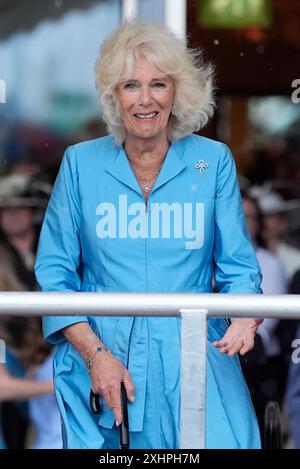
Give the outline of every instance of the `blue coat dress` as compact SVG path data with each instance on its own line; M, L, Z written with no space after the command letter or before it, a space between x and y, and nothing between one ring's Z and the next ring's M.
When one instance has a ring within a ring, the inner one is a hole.
M37 279L43 291L136 292L211 292L213 269L216 283L222 293L259 293L261 277L258 264L245 227L234 161L227 145L191 134L171 145L149 198L146 212L143 195L122 146L117 146L111 136L80 143L66 150L47 210L42 228L36 264ZM106 406L100 416L91 414L88 400L91 383L84 361L74 347L64 339L61 328L82 321L88 322L97 335L128 368L135 385L135 402L129 405L129 414L132 448L175 448L179 446L180 366L180 318L87 317L83 311L80 317L47 317L44 321L44 336L56 346L54 365L56 393L64 426L65 445L69 448L118 448L118 432L115 427L113 414ZM207 418L207 448L256 448L260 446L259 432L251 400L241 372L238 356L229 357L220 353L211 343L223 337L227 327L225 320L210 318L208 326Z

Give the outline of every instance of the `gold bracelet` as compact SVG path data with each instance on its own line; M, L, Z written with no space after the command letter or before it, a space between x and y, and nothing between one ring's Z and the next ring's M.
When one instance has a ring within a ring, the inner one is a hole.
M87 363L88 372L90 372L90 370L93 366L95 361L96 361L97 357L102 354L102 355L107 352L110 352L110 349L106 348L108 347L97 346L96 350L92 357L87 360L86 365Z

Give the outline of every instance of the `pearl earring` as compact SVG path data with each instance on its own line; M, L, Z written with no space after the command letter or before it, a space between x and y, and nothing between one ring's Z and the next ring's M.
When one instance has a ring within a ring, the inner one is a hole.
M175 105L173 105L171 111L172 115L176 116L176 109Z

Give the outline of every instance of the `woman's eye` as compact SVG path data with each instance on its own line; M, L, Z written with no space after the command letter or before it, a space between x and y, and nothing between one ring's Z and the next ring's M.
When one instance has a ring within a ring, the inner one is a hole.
M160 88L164 88L166 86L165 83L159 82L158 82L154 84L154 86Z
M134 83L126 83L124 86L125 89L134 89L136 86L136 84Z

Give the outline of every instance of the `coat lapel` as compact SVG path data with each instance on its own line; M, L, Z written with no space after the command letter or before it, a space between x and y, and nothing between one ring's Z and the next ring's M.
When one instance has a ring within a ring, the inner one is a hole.
M132 189L142 196L143 194L138 182L128 160L126 153L122 146L118 146L117 149L117 154L111 163L106 167L106 171L108 172L118 180ZM181 156L182 151L180 142L176 142L170 146L164 162L152 190L152 193L178 175L187 165L182 161Z
M179 174L187 166L180 157L182 152L180 147L179 142L176 142L171 145L166 156L165 160L154 185L152 190L152 194L160 187L168 182Z
M143 196L142 191L131 167L126 154L122 146L118 146L117 149L117 153L115 159L106 167L106 171L108 172L118 180L132 189L142 196Z

